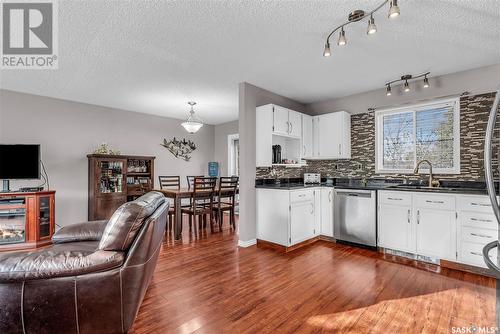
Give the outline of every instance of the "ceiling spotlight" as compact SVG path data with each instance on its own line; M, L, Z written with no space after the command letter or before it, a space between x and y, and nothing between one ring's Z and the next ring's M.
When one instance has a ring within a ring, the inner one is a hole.
M329 42L326 42L323 54L324 57L328 57L331 56L331 51Z
M377 28L374 20L373 15L372 15L369 20L368 23L367 34L370 35L375 34L377 32Z
M404 87L404 91L407 92L411 91L410 90L410 88L408 82L409 81L405 81Z
M342 28L339 35L338 44L339 46L343 46L347 44L347 40L346 40L344 28L342 26Z
M424 83L423 87L426 88L428 88L430 86L429 81L426 75L424 78Z
M391 94L391 88L390 84L388 85L387 86L386 95L389 96L391 96L392 92Z
M389 14L388 12L388 17L392 19L398 17L400 14L400 10L398 5L397 4L397 0L391 0Z

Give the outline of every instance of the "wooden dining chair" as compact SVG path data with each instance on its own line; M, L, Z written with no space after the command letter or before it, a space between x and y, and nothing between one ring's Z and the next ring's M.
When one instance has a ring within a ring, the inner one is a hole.
M188 188L189 190L193 187L194 179L197 177L204 177L203 175L193 176L187 175L189 176L186 176Z
M214 177L195 177L193 184L193 192L190 207L186 207L182 208L181 213L189 215L189 223L190 229L192 228L193 220L198 215L198 228L206 227L206 221L207 215L209 215L211 227L213 223L213 209L214 195L217 179ZM196 225L196 221L194 221L195 227Z
M180 188L180 176L158 176L160 187L160 189L172 189L179 190ZM175 210L174 203L171 203L168 213L168 229L171 230L173 226L173 217L175 214Z
M216 194L216 200L214 204L212 209L215 213L215 218L218 222L220 231L222 230L223 220L223 214L225 211L229 211L230 219L230 226L235 227L235 218L236 196L239 181L239 177L234 176L232 177L220 177L219 181L219 185Z

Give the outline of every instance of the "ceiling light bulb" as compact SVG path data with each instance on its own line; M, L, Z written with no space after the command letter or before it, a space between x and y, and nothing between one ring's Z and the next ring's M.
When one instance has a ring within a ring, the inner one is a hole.
M397 0L392 0L390 6L390 8L388 16L390 19L398 17L400 14L400 10L398 5L397 4Z
M327 57L331 56L331 51L329 42L326 42L323 55L325 57Z
M392 95L391 90L391 86L389 85L391 84L387 85L386 95L389 96L391 96Z
M424 86L422 87L427 88L430 86L429 81L426 75L424 78Z
M343 46L347 44L347 40L346 40L344 28L341 29L343 30L341 30L339 35L338 44L339 46Z
M404 91L407 92L411 91L410 90L410 88L408 82L409 81L405 81L404 87Z
M375 22L373 16L371 16L368 22L368 26L367 33L369 35L375 34L377 32L377 28L375 24Z

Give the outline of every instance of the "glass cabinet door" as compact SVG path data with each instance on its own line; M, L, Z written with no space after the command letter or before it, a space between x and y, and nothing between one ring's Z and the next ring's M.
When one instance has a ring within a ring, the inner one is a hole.
M99 185L98 189L101 194L118 193L123 193L124 191L123 178L124 180L124 168L125 162L118 160L102 160L98 162L100 174L99 179Z
M48 196L43 196L39 198L39 238L49 237L50 235L50 218L51 214L50 197Z

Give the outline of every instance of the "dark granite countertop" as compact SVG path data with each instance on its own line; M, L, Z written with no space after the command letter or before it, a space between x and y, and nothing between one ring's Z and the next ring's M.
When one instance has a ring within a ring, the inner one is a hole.
M302 178L290 178L288 179L257 179L254 187L259 188L285 190L294 190L315 187L331 187L339 189L374 190L408 191L413 192L425 192L440 193L463 194L487 195L486 186L484 182L454 181L442 181L442 186L437 188L430 188L425 185L409 184L403 184L402 180L386 179L370 179L365 183L358 179L335 179L333 183L328 183L323 178L321 184L310 184L304 185Z

